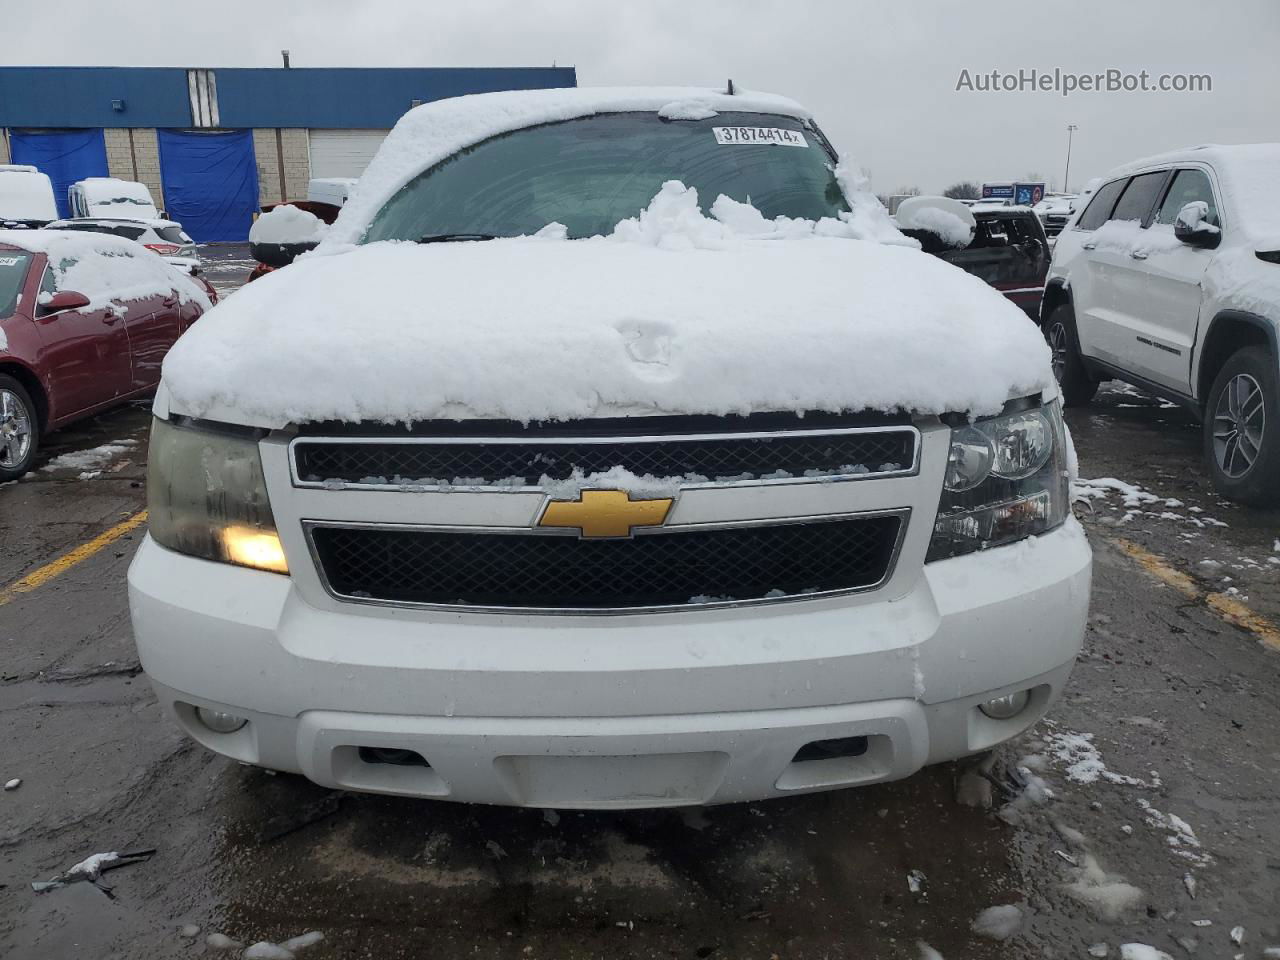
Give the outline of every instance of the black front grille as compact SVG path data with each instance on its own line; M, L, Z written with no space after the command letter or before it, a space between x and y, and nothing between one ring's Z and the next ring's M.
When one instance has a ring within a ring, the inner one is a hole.
M331 589L339 596L395 602L545 609L615 609L748 600L872 587L888 576L902 520L898 515L865 517L698 531L643 534L624 540L590 540L567 536L520 533L475 533L316 526L310 531L322 571Z
M315 483L336 480L351 483L439 483L488 485L515 480L536 486L544 476L556 481L572 477L576 469L586 476L620 467L640 476L689 478L690 482L789 476L879 473L910 469L914 463L915 435L910 429L839 434L798 433L772 437L743 436L711 439L673 438L651 443L623 438L593 443L578 441L552 443L547 441L480 443L375 442L355 443L339 440L299 440L295 446L297 474L301 481Z

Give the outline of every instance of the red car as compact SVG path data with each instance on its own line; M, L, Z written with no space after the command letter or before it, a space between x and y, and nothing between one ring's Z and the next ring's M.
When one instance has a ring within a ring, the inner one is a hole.
M154 391L160 379L162 360L182 332L212 304L207 294L197 283L134 242L105 234L42 230L0 231L0 483L18 478L31 467L42 433Z

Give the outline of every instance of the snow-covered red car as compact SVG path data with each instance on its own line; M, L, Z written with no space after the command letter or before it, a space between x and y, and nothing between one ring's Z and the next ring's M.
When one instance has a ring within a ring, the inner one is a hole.
M348 790L551 808L651 807L738 801L884 781L991 747L1025 731L1063 690L1081 643L1089 603L1091 551L1068 506L1069 453L1046 343L1016 306L907 239L801 105L773 95L683 89L572 89L470 96L423 105L402 117L315 251L240 291L184 336L166 361L150 446L150 531L128 574L139 657L161 701L191 738L226 756Z
M0 482L16 479L31 467L42 433L155 391L165 355L184 330L211 306L209 299L193 280L129 240L101 234L43 230L0 230Z

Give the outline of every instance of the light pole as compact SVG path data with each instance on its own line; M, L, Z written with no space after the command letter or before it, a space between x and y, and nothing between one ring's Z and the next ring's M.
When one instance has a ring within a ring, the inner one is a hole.
M1074 124L1067 124L1068 138L1068 143L1066 159L1066 164L1064 173L1063 192L1069 194L1069 173L1071 152L1072 140L1074 131L1078 129L1078 126Z

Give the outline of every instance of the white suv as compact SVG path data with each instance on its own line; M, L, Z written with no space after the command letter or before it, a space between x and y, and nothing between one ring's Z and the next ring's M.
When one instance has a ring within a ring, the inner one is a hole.
M1280 215L1280 144L1196 147L1141 160L1111 172L1058 239L1041 308L1042 325L1054 355L1054 369L1067 406L1089 403L1102 379L1116 377L1184 405L1204 420L1204 451L1216 487L1226 497L1258 505L1280 503Z
M929 764L985 750L1026 730L1062 691L1080 647L1089 603L1091 551L1068 507L1068 448L1044 338L999 292L913 247L799 104L775 96L699 89L579 89L475 95L418 106L399 121L318 248L224 301L168 354L149 453L149 534L129 570L131 608L139 655L161 701L189 735L216 752L342 789L552 808L650 807L754 799L896 779Z

